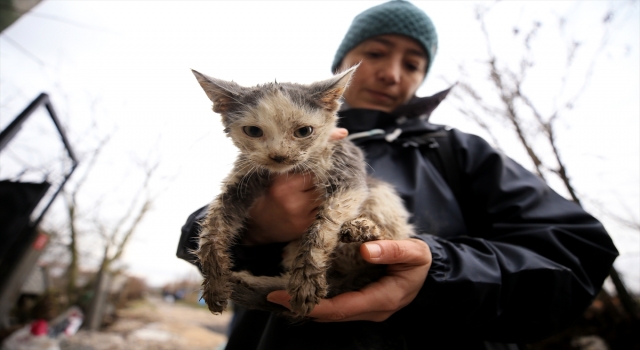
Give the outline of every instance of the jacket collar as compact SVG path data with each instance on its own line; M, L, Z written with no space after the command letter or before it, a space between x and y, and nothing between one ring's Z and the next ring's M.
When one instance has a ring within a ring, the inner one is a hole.
M339 111L339 115L338 126L345 128L352 134L378 129L388 131L392 131L396 129L402 129L403 133L408 132L432 131L440 128L429 123L428 120L433 111L447 95L453 86L445 90L431 96L419 98L415 97L405 104L390 113L374 110L350 108L346 108Z

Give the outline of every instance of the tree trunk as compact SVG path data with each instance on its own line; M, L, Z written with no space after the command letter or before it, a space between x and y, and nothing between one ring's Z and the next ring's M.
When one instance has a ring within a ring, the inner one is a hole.
M97 331L101 327L105 309L111 284L112 277L109 271L109 265L106 255L101 265L101 267L97 274L94 289L93 288L94 294L87 312L85 328L91 331Z
M640 318L638 311L638 306L636 300L631 296L619 275L616 269L613 266L610 272L610 276L616 288L617 293L623 308L629 315L633 320L639 320Z

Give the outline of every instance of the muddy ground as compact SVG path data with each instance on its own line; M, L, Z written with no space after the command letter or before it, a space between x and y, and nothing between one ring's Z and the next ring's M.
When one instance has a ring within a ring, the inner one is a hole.
M102 331L96 332L80 331L73 336L60 341L60 350L126 350L159 349L176 350L223 349L227 339L225 334L232 314L213 315L206 308L186 304L166 302L158 298L151 297L146 300L134 303L127 308L119 311L117 320Z

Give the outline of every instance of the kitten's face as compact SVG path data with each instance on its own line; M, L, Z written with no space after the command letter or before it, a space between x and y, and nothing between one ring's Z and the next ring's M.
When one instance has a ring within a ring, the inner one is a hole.
M339 99L356 67L331 79L308 85L285 83L272 83L250 88L242 87L234 83L226 82L194 72L201 85L214 104L214 111L221 114L225 130L242 153L250 162L247 167L251 166L275 173L282 173L294 170L301 171L314 171L309 167L325 158L322 152L326 152L330 134L334 128L337 118L335 114L339 106Z
M278 90L267 93L258 100L255 106L248 107L242 112L243 116L232 122L228 127L230 136L237 147L257 166L279 173L290 171L297 167L297 170L305 170L305 164L310 157L318 156L322 150L326 148L330 133L335 126L336 117L334 113L317 108L299 106Z

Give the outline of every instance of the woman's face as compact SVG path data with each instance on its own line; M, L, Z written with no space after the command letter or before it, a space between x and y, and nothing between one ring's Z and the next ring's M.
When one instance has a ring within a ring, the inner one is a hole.
M412 39L401 35L382 35L364 41L347 53L341 64L342 71L360 62L360 66L354 75L349 86L343 96L348 105L353 108L361 108L378 110L390 112L406 102L414 95L424 79L427 66L427 55L420 45Z

